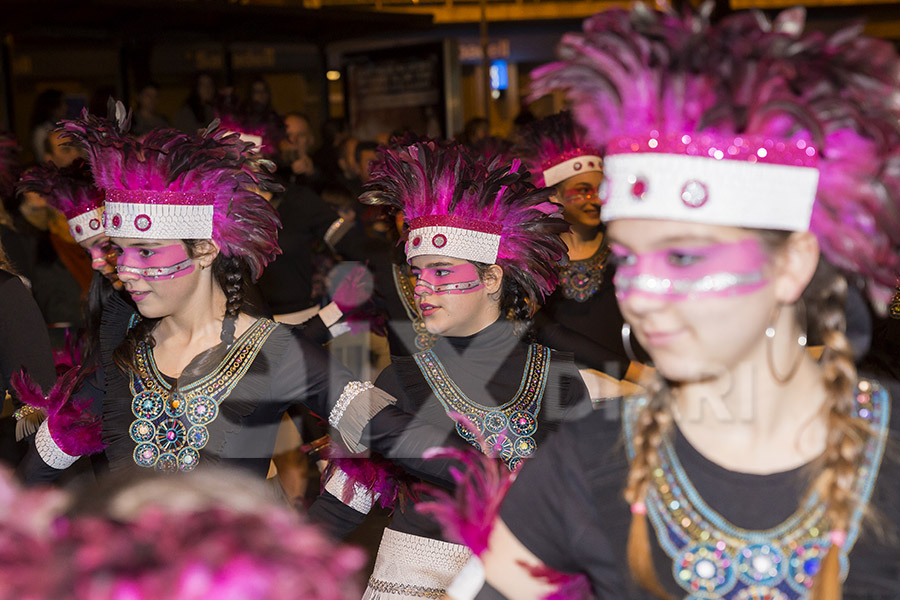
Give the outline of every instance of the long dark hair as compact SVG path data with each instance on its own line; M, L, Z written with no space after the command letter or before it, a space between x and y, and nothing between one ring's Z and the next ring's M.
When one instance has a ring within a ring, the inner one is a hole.
M526 292L517 280L504 271L499 296L499 306L501 317L507 318L514 323L516 335L524 341L530 342L534 341L533 322L533 311L528 301L528 296ZM470 261L475 267L480 279L484 279L488 269L491 265L478 262Z
M100 329L103 310L113 296L117 293L112 282L99 272L94 272L93 277L83 307L83 322L84 326L83 345L83 355L86 359L84 364L88 364L88 358L99 350Z

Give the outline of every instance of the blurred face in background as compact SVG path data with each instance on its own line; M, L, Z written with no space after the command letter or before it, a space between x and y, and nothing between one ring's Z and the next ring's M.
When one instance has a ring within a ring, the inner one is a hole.
M598 188L603 178L602 173L594 171L580 174L560 182L557 187L557 193L560 201L564 207L564 217L567 222L573 225L581 225L587 227L599 227L601 223L600 216L600 200L598 196Z
M118 279L116 272L116 258L117 254L108 236L104 232L78 242L90 255L92 269L96 271L112 282L115 289L122 289L122 284Z
M141 91L138 98L139 111L148 114L156 114L158 107L158 99L159 93L157 88L153 86L146 86Z
M308 122L305 118L295 115L289 115L285 120L285 127L287 136L290 143L300 155L306 155L310 153L313 143L312 131Z
M370 170L371 165L376 158L376 149L369 150L367 149L360 152L359 169L360 167L360 176L363 183L368 182L371 177Z
M29 224L40 230L44 231L48 230L51 214L51 210L45 198L37 193L31 192L26 192L23 196L19 206L19 210L21 214Z
M200 75L197 80L197 93L201 101L205 103L212 103L215 98L216 91L214 82L211 76L207 75Z
M264 107L269 105L271 99L271 95L267 84L263 81L256 81L252 84L251 91L251 102L255 105Z
M356 150L359 140L350 136L340 145L341 151L338 161L345 177L349 179L360 176L360 167L355 158Z
M80 151L74 146L70 145L66 145L66 139L61 137L61 132L51 132L48 137L45 143L45 149L44 162L50 162L60 168L68 167L81 155Z

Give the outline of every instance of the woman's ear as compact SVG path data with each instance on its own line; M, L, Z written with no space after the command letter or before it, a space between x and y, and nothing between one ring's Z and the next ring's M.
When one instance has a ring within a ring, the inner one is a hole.
M498 265L494 264L487 267L482 276L482 281L489 295L490 294L496 294L502 289L503 269Z
M783 304L792 304L797 301L812 279L818 265L820 255L820 251L817 238L811 232L795 232L790 235L782 248L776 261L776 271L774 279L776 299Z
M198 260L201 268L205 269L210 267L220 251L219 246L212 240L203 240L196 243L194 247L194 258Z

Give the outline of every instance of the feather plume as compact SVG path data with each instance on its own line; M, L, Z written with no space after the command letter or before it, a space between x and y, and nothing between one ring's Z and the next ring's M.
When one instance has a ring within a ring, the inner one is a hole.
M378 495L378 504L385 508L394 508L408 477L404 471L393 463L377 455L370 455L365 457L339 457L333 456L328 459L328 466L322 478L323 484L337 471L342 471L347 477L348 485L344 485L341 501L349 505L352 500L357 485L361 486L374 496Z
M285 138L283 121L275 111L270 109L261 113L253 111L249 105L243 105L232 102L221 102L216 107L216 115L220 124L220 128L230 132L261 137L262 141L258 151L265 157L272 158L277 153L280 142Z
M57 376L61 376L74 367L83 364L84 338L73 335L70 330L66 329L64 344L63 349L53 349L53 355L56 368Z
M455 491L450 492L422 483L416 487L434 497L433 501L417 503L416 510L433 517L440 523L448 539L463 544L479 557L488 547L490 534L506 493L515 479L515 471L511 472L498 456L499 446L489 447L483 436L464 415L454 413L449 416L469 430L475 437L479 450L467 448L432 448L425 452L424 459L451 459L459 463L463 468L451 467L450 471L455 483Z
M560 60L533 72L533 97L563 89L592 142L602 147L620 136L703 132L724 136L747 136L808 142L818 149L819 184L810 229L818 238L825 257L852 277L863 279L875 308L884 313L900 268L900 66L896 52L889 42L864 36L858 23L830 35L805 31L805 12L801 9L786 10L771 21L758 12L736 13L715 25L709 24L710 3L695 13L660 12L638 3L632 10L610 9L585 20L582 33L563 36L559 49Z
M73 456L89 455L102 451L105 446L101 439L101 419L89 411L93 400L73 398L73 391L90 371L81 372L80 365L72 368L60 376L49 392L45 395L38 384L23 370L14 374L11 379L11 386L23 403L42 410L47 414L48 425L52 438L64 452Z

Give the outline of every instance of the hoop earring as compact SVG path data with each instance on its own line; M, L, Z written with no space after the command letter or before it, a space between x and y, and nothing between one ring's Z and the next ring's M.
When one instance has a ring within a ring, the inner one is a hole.
M779 384L785 384L795 375L800 366L807 342L807 315L805 303L801 298L796 302L797 310L797 321L800 326L801 332L797 339L800 350L795 358L791 367L786 375L779 374L775 366L774 353L774 340L776 333L775 325L779 319L783 305L779 305L775 314L770 324L765 331L765 335L767 339L766 346L766 353L768 366L773 377Z
M625 322L622 326L621 335L624 349L628 358L633 362L640 362L634 352L631 340L631 328L629 323Z

